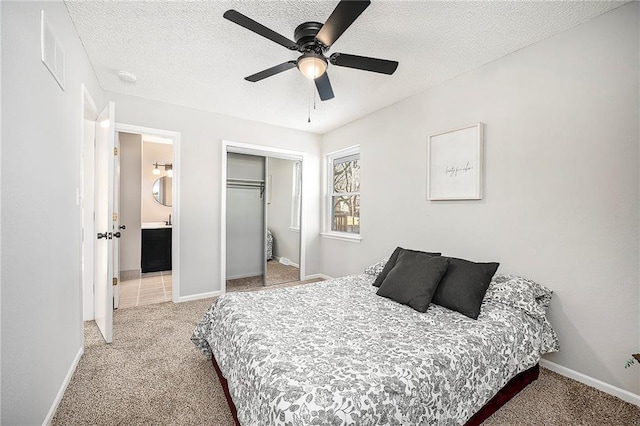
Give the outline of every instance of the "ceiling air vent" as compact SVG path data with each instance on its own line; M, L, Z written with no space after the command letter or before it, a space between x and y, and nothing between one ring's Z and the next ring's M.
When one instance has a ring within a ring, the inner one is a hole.
M51 26L45 17L44 10L41 10L41 59L44 64L51 73L63 91L65 90L65 55L64 50L53 32Z

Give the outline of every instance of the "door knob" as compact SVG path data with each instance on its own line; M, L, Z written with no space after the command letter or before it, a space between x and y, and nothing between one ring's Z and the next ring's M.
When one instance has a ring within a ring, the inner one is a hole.
M101 238L107 239L108 237L108 233L106 232L104 233L97 233L97 238L99 239L103 239Z
M114 233L113 232L113 236L116 238L120 238L121 237L121 233L119 231Z

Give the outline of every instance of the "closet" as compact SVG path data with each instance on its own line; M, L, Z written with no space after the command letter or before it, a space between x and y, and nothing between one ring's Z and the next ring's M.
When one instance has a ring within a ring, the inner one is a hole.
M233 291L300 280L300 243L301 170L302 166L301 160L228 152L227 156L226 191L226 290Z

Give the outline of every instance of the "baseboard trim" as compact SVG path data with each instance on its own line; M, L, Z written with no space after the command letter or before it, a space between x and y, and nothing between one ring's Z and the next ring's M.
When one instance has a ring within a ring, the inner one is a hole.
M321 278L326 280L330 280L333 279L333 278L327 275L319 273L319 274L306 275L302 280L306 280L313 279Z
M640 396L633 393L578 372L555 363L541 358L539 365L559 374L595 388L606 393L619 398L626 402L639 406L640 406Z
M289 263L283 263L280 261L281 257L277 256L273 256L273 259L277 261L277 262L287 266L291 266L300 269L299 264L292 262L289 258Z
M179 297L178 302L177 300L178 303L191 301L220 296L223 293L220 291L212 291L214 292L210 292L197 294L186 296Z
M84 352L84 347L82 346L79 350L69 369L52 405L43 423L43 426L47 426L50 425L67 388L74 373Z
M135 270L125 270L119 271L120 282L121 281L126 281L130 280L139 279L141 278L141 272L140 268Z

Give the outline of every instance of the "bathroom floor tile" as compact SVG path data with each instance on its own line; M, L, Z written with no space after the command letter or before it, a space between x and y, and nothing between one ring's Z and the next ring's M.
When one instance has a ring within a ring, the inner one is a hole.
M138 298L138 305L142 304L159 303L166 301L166 299L162 296L145 296L147 297L142 297Z
M144 278L140 280L140 285L141 287L150 288L154 287L161 286L163 285L163 281L161 277L153 277L151 278Z
M137 304L137 297L132 297L134 298L120 298L119 304L119 308L124 308L135 307Z
M127 308L144 305L167 302L172 300L172 280L171 273L164 272L148 273L143 274L138 278L119 282L119 308Z
M129 290L137 290L139 287L139 280L135 280L137 281L129 282L123 282L119 283L118 287L122 290L122 289Z
M163 293L164 291L164 286L160 285L161 286L153 286L151 287L141 286L139 293L140 295L144 294L148 294Z
M133 298L133 299L137 298L138 294L137 290L133 291L123 291L121 290L119 294L119 298L122 299L129 299Z
M149 300L140 300L137 305L138 306L149 305L154 304L167 302L165 300L161 300L151 299Z

